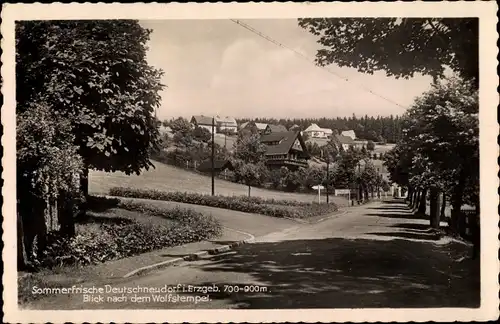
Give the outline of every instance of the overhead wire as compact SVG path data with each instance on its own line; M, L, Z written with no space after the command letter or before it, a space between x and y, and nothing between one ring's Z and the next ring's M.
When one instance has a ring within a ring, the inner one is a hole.
M259 31L253 27L236 19L229 19L234 23L246 29L264 39L278 46L293 52L298 56L317 67L345 81L350 83L355 86L362 89L362 90L382 99L395 105L401 108L406 109L407 107L393 100L382 95L377 93L363 85L357 84L348 78L340 75L337 73L317 63L312 59L308 57L302 53L290 47L283 44Z

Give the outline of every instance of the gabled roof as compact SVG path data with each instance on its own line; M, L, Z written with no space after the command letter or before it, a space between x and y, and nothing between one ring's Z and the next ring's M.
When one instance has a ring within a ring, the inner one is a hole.
M324 132L330 134L331 134L334 132L330 129L326 128L322 128L317 125L318 124L313 123L304 131L307 132Z
M213 117L201 115L197 115L192 117L192 122L194 119L194 122L198 125L212 125L212 121Z
M261 136L260 140L266 147L266 151L265 155L276 155L287 154L290 150L297 139L299 139L304 150L304 153L307 154L305 150L305 145L303 141L301 136L299 136L300 132L296 131L288 131L286 132L279 132L267 134ZM275 142L280 142L277 144L271 144Z
M225 124L224 125L224 126L229 127L237 127L237 123L235 118L233 117L226 116L224 117L217 116L216 118L216 122Z
M308 128L306 128L305 132L316 131L321 131L321 128L316 124L315 123L311 124Z
M281 125L276 125L270 124L266 126L266 131L270 131L271 133L278 132L287 132L287 130L285 126Z
M354 131L355 130L346 130L348 131L343 131L342 130L341 135L346 136L348 136L352 138L352 139L356 139L356 135Z
M299 130L300 128L300 126L296 124L292 125L289 129L291 131L295 130Z
M339 143L343 144L347 144L352 145L355 143L353 139L351 137L342 135L337 135L335 136Z
M261 123L255 123L256 127L260 130L265 130L268 125L269 124Z

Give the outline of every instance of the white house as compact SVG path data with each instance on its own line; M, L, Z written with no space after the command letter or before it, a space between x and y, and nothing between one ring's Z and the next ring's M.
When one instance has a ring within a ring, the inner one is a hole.
M307 129L302 132L307 135L311 138L326 138L330 137L333 133L334 132L330 129L324 128L320 128L318 125L313 123Z
M237 133L238 129L238 126L235 118L227 116L223 117L217 116L215 118L217 125L218 129L221 131L228 131L232 133Z
M348 130L346 131L342 131L341 135L343 136L347 136L353 139L354 140L356 140L356 135L354 131L355 130Z
M191 122L195 127L199 127L207 129L211 134L212 132L212 125L214 121L215 128L214 126L214 133L216 133L216 128L217 124L216 124L215 120L213 121L213 117L205 116L202 115L192 116Z
M336 135L335 137L337 141L339 146L341 146L344 151L347 151L349 148L350 147L354 145L354 142L352 138L348 136L340 135Z

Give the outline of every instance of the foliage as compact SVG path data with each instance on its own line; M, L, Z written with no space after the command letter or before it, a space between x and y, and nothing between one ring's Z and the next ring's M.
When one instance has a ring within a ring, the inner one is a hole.
M260 135L256 133L240 132L237 139L235 143L235 158L239 159L247 163L251 163L256 164L262 161L266 149L265 145L260 142Z
M320 157L322 152L320 147L319 146L316 142L310 143L312 142L307 142L306 145L307 151L311 156Z
M478 93L472 81L466 81L457 77L452 77L433 85L432 89L417 99L415 103L405 116L403 139L392 151L386 153L384 159L392 180L402 185L408 185L415 188L432 188L441 190L451 197L454 208L458 210L463 202L478 205L479 199L479 148Z
M321 65L335 64L341 67L356 67L360 72L372 74L376 71L382 70L386 72L388 76L411 78L417 73L431 76L436 80L444 76L445 66L449 67L466 79L477 79L479 69L478 65L479 49L478 45L479 35L479 18L472 18L309 18L299 19L298 25L319 37L318 42L325 47L317 51L317 63Z
M253 120L256 122L284 125L287 129L296 124L302 129L305 129L313 123L318 125L323 128L328 128L338 135L339 131L354 130L359 139L378 141L381 136L389 143L395 143L401 138L401 118L398 116L384 116L370 117L366 116L358 117L353 114L351 117L321 118L301 118L287 119L257 118ZM239 124L249 121L249 119L238 119ZM307 134L303 133L303 138L306 143L309 138Z
M233 196L234 197L204 195L192 193L174 192L164 192L153 190L146 190L119 187L110 189L110 195L120 197L138 198L167 201L172 201L221 208L250 213L254 213L283 218L303 218L316 216L337 210L336 204L320 205L313 203L308 204L294 201L278 200L267 200L255 197Z
M104 171L122 171L127 174L139 173L141 169L153 166L149 160L151 150L157 148L159 137L154 111L159 105L160 99L159 92L164 86L159 82L163 72L148 65L146 58L146 45L151 31L142 28L137 21L125 20L48 21L25 21L16 23L16 88L17 112L22 113L29 109L31 103L45 103L54 113L71 121L75 138L74 142L79 148L78 152L87 166Z
M356 183L356 168L358 168L359 163L361 159L361 152L354 150L348 150L346 151L342 151L340 155L340 159L338 161L334 179L337 188L352 188Z
M78 189L74 179L82 169L82 161L77 152L77 148L74 144L74 138L70 120L60 115L56 114L44 104L32 103L27 109L17 115L17 134L16 138L17 152L17 160L18 190L27 191L36 196L43 199L47 198L56 199L60 191L72 192Z
M249 163L237 163L238 167L235 170L235 177L248 186L257 186L262 185L267 178L269 178L268 171L267 167L265 166L263 162L257 164Z
M175 220L174 225L161 225L143 222L139 222L128 219L119 219L114 223L97 223L78 225L77 234L72 238L59 237L56 233L51 233L48 245L39 261L41 267L50 268L63 265L86 265L99 263L131 256L167 247L180 245L192 242L199 241L219 236L221 232L221 226L219 222L211 217L195 212L190 209L163 209L150 206L146 204L126 202L119 205L120 208L136 211L154 216Z
M375 143L371 140L370 139L367 143L366 148L369 151L373 151L375 148Z
M201 127L196 127L193 131L193 136L196 140L207 143L211 141L212 139L212 134L208 129Z

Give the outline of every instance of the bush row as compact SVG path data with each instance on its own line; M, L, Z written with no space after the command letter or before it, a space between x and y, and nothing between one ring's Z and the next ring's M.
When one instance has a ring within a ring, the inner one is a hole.
M113 196L146 199L168 201L172 201L227 209L251 213L254 213L283 218L302 218L315 216L330 212L337 210L337 206L334 204L303 203L299 202L279 200L268 200L255 197L254 198L241 196L215 196L192 193L180 192L165 192L154 190L148 190L131 188L115 187L110 189L109 194Z
M173 209L163 209L146 205L141 203L129 202L120 203L118 207L169 219L174 220L173 224L162 225L138 222L134 220L126 219L112 223L90 223L77 225L77 234L71 238L62 237L56 233L50 233L47 246L38 262L41 267L48 268L64 265L85 265L99 263L131 256L159 249L208 239L219 236L222 230L221 224L212 217L198 213L190 209L177 208Z

